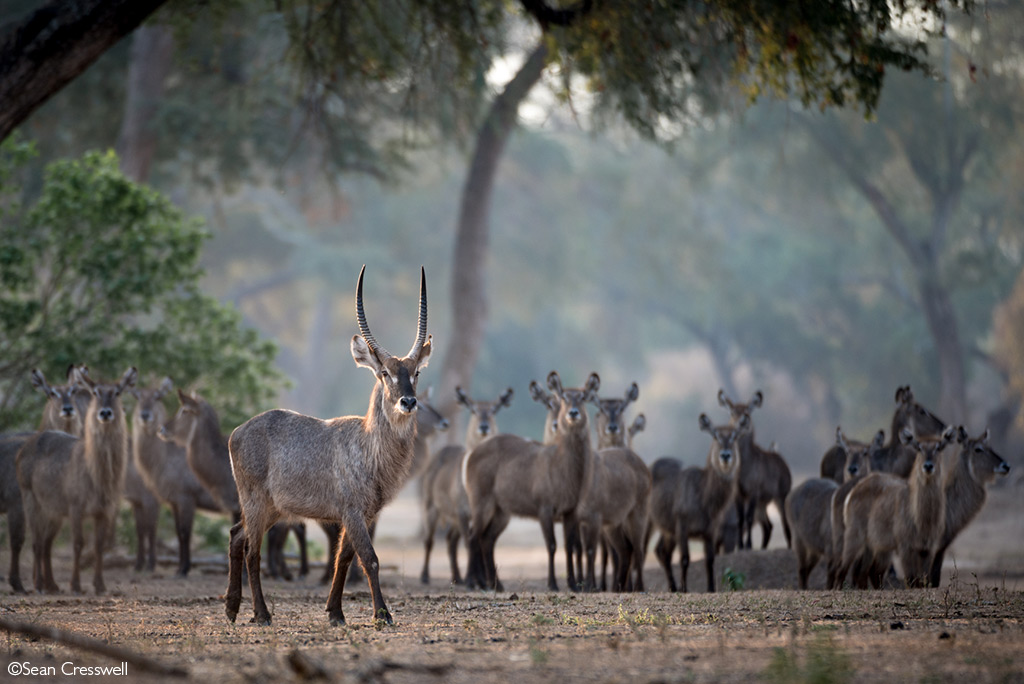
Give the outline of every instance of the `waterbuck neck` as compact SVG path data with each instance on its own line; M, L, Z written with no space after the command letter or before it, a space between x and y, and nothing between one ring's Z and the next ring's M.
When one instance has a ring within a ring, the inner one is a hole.
M368 459L368 464L376 474L373 481L378 483L378 506L382 506L394 496L406 480L414 453L413 446L417 433L417 422L414 414L404 414L386 404L382 384L379 380L372 391L368 410L363 420L364 447L362 451Z
M594 458L588 423L585 412L579 420L571 424L561 421L555 441L547 447L552 450L552 475L560 478L567 491L579 497L592 476ZM573 498L570 494L569 499Z
M945 513L946 495L942 483L941 478L936 475L926 478L918 470L908 481L910 513L923 546L931 546L937 543L944 533L945 529Z
M99 503L104 508L115 503L119 499L123 486L128 448L128 439L123 410L119 404L115 407L113 420L104 423L98 420L98 406L93 401L86 418L86 427L82 440L82 456L88 473L102 499Z

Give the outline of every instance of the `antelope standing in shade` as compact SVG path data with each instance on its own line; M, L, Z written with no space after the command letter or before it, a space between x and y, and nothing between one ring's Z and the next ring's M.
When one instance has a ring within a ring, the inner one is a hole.
M242 509L242 520L232 527L229 551L229 583L225 598L226 615L234 622L241 602L241 562L246 562L254 609L254 623L267 626L272 621L260 585L260 543L265 532L281 518L306 518L339 523L341 527L335 573L326 608L332 625L345 624L341 603L346 575L353 558L357 557L370 585L374 619L393 623L379 587L379 563L368 531L383 506L396 494L408 476L416 433L416 384L421 370L427 366L432 347L427 331L427 302L425 274L421 268L419 319L415 342L405 358L389 354L372 336L364 314L362 292L364 266L357 281L356 310L360 333L351 339L351 353L357 365L370 369L376 379L366 416L349 416L324 420L277 408L258 415L232 431L229 443L232 464Z
M495 401L472 400L460 387L456 387L457 401L470 411L464 446L454 445L445 446L434 455L425 472L421 481L424 518L424 563L420 578L422 583L429 584L429 559L433 543L434 534L439 523L447 526L446 540L453 584L462 584L462 579L457 562L457 550L460 539L469 539L471 513L467 494L462 482L461 470L464 455L485 439L498 433L496 414L503 408L510 406L514 391L511 387ZM467 570L467 577L479 575L475 567Z
M128 434L120 396L123 391L135 383L138 373L133 366L115 383L94 382L82 368L74 369L75 382L88 387L92 395L84 423L84 433L81 439L60 431L43 431L28 439L16 458L17 475L26 515L33 537L33 569L34 585L39 592L59 592L52 573L52 544L65 516L71 520L73 550L72 591L81 593L80 574L81 553L84 544L83 525L85 517L93 517L95 532L95 555L93 585L97 595L105 591L102 556L108 530L112 527L122 492L128 451Z

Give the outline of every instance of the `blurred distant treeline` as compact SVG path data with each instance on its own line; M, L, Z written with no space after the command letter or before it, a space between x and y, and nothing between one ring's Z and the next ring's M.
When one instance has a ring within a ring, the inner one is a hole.
M724 89L717 109L666 125L658 145L607 113L596 127L585 88L570 100L551 69L520 110L521 122L500 161L490 218L487 329L469 394L495 398L509 385L517 392L500 428L540 438L542 409L529 400L527 384L557 368L567 386L600 372L603 394L619 395L635 380L648 427L634 445L648 461L668 452L695 463L707 452L696 422L701 411L726 419L714 400L719 387L741 400L761 388L766 400L755 416L759 442L776 442L798 472L813 470L840 423L848 435L863 439L889 424L896 386L910 384L921 403L975 433L991 426L1006 458L1019 464L1020 397L1024 392L1024 118L1024 9L994 4L988 13L949 21L948 36L929 45L937 77L890 72L875 115L762 99L749 108L743 88ZM36 113L20 132L37 144L43 162L116 147L125 171L170 197L186 214L203 216L212 236L201 254L203 292L238 308L246 322L279 345L278 365L294 384L276 403L322 416L364 412L372 379L350 361L354 284L360 265L367 264L365 309L376 338L398 353L413 341L418 265L425 265L436 357L420 381L426 386L438 377L451 327L452 250L467 163L482 111L532 43L530 31L513 25L473 78L452 77L464 90L419 93L433 113L428 126L392 101L398 90L353 91L344 111L318 119L295 87L280 17L240 11L223 26L148 27L166 41L122 42ZM147 69L155 69L163 88L139 91ZM146 107L153 110L142 133L127 124Z

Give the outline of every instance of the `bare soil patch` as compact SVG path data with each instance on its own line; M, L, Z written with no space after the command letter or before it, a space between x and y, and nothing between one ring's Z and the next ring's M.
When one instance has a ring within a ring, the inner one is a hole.
M365 585L351 586L344 603L348 627L330 628L324 610L327 590L316 582L319 567L307 579L263 582L275 623L266 629L249 624L248 590L238 625L227 622L221 598L227 579L217 565L199 568L187 579L172 578L173 564L146 576L118 566L107 572L108 596L19 596L0 591L0 617L38 623L79 632L188 670L188 680L221 684L237 682L343 681L420 682L594 682L843 681L931 681L1024 682L1024 521L1019 489L995 490L985 510L955 547L941 589L825 592L795 590L795 561L790 550L777 547L720 556L717 572L728 568L743 580L742 590L681 595L664 592L665 577L650 553L645 575L649 591L644 594L571 594L545 592L545 553L528 542L529 523L498 549L506 593L471 592L446 585L447 562L436 546L430 587L418 583L422 552L418 540L386 525L378 545L385 596L397 624L375 626ZM104 657L41 640L3 635L0 644L0 681L162 681L166 678L129 669L129 677L63 676L66 661L80 667L116 665ZM69 573L66 550L57 550L55 576L66 592ZM55 669L56 675L12 676L11 664ZM696 555L690 569L690 588L704 588L702 562Z

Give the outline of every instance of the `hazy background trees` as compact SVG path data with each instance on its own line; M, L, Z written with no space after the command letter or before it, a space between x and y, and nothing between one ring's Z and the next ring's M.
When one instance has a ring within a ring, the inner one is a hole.
M185 213L202 215L213 237L203 248L201 291L238 308L247 323L280 345L278 364L294 383L275 403L322 416L363 412L370 380L349 362L354 276L367 263L367 312L382 343L397 347L411 336L419 264L427 267L431 331L442 352L423 379L441 384L443 368L466 363L443 382L489 396L511 385L518 391L502 429L540 437L542 409L528 401L526 386L555 367L570 384L597 370L609 395L637 380L649 427L635 445L648 460L668 452L698 461L707 449L695 421L701 411L714 411L718 387L744 398L759 387L767 397L756 417L760 441L776 441L799 470L813 470L840 422L847 434L864 437L889 424L895 387L909 383L926 404L976 431L1018 410L1022 353L1012 303L1021 266L1020 179L1022 164L1019 9L996 3L972 17L950 17L948 39L931 39L930 53L938 78L898 71L920 53L911 43L900 53L886 35L861 35L850 53L880 55L889 68L839 55L825 37L853 34L857 19L840 13L804 27L783 7L760 23L726 2L711 5L701 32L657 3L634 10L615 3L570 5L566 15L545 14L545 3L523 2L518 13L498 4L400 3L360 6L341 34L307 22L311 5L289 1L273 12L255 3L226 4L219 21L190 21L188 3L169 3L150 26L118 44L26 121L21 132L37 141L42 162L118 145L126 173L168 194ZM457 258L459 212L474 196L471 160L493 104L538 44L551 52L494 168L483 256L465 257L482 272L487 315L474 361L452 341L473 332L459 318L466 265ZM791 100L747 102L750 95L770 91ZM42 188L39 172L25 184L28 197ZM856 104L848 111L802 105Z

